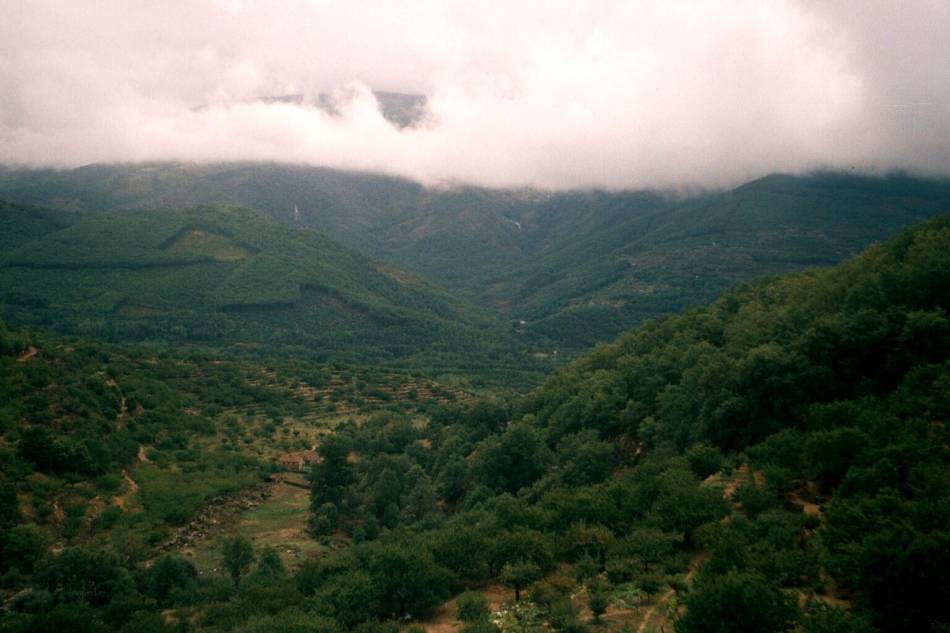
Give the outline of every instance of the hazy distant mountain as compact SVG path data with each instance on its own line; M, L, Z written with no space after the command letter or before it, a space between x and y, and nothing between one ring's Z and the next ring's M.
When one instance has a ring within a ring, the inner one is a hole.
M878 178L829 173L806 176L769 176L730 191L683 198L647 192L584 191L561 193L464 187L432 190L399 178L305 167L264 164L191 165L153 164L145 165L95 165L67 171L0 170L0 198L85 212L230 203L258 208L287 223L316 228L345 245L395 265L502 314L525 333L541 334L568 348L582 348L607 339L649 317L709 300L731 285L765 275L781 274L804 266L833 264L892 234L901 227L950 209L950 184L897 176Z
M152 340L290 351L322 359L350 360L390 366L425 366L443 371L461 368L476 375L485 367L526 369L526 355L517 351L525 337L516 335L503 323L419 279L346 248L312 230L287 226L258 211L233 207L201 207L193 209L91 215L48 211L0 202L0 228L20 227L17 231L5 231L0 258L0 317L16 323L119 340Z
M426 95L379 91L372 91L377 102L380 112L385 119L399 128L413 127L423 122L428 115ZM332 115L338 115L346 97L342 95L335 95L327 93L320 93L313 97L302 93L277 96L265 97L260 100L267 103L289 103L299 105L312 105Z

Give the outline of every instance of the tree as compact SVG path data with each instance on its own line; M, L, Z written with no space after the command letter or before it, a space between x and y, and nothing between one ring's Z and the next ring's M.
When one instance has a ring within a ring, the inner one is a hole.
M255 567L248 579L258 584L272 584L281 580L286 577L286 569L277 551L272 547L266 547L259 556Z
M686 613L675 621L676 633L775 633L787 631L796 619L797 609L793 601L761 574L729 572L723 575L703 576L698 580L693 591L685 599Z
M254 555L252 546L248 540L240 535L226 541L224 548L224 565L234 581L235 586L239 585L241 577L245 575L254 561Z
M613 550L616 555L623 558L632 558L637 560L641 563L643 572L649 571L650 567L659 563L673 554L677 543L682 540L675 535L652 528L637 528L632 531L621 541L617 543Z
M703 443L698 443L690 447L686 454L691 470L701 479L705 479L711 475L719 471L724 460L722 453L716 448Z
M614 543L614 535L612 531L602 525L590 525L583 523L574 523L570 527L566 536L565 544L572 560L576 560L586 555L592 557L600 566L605 562L607 549Z
M417 616L437 605L446 598L453 578L450 572L439 564L421 539L408 535L400 535L394 538L367 543L357 548L357 557L363 569L370 575L376 595L380 596L380 617L402 616L407 614Z
M315 511L327 502L338 506L342 500L345 490L355 479L353 468L348 459L350 448L349 442L339 434L333 434L325 437L318 449L321 460L312 466L310 475L311 489L311 510Z
M809 477L817 479L827 488L837 485L851 466L863 463L866 459L865 453L869 443L868 437L861 431L855 428L846 427L812 433L808 438L804 447L805 466Z
M615 464L617 449L613 443L602 441L594 429L588 429L577 433L564 437L558 445L558 453L561 463L560 477L566 486L580 486L598 483L608 477Z
M608 596L603 582L600 578L595 576L587 583L587 593L588 605L594 617L594 622L599 623L601 615L605 612L608 605Z
M489 557L490 573L494 574L498 570L506 563L515 564L526 560L536 565L543 571L548 570L553 563L553 557L548 537L543 533L535 530L521 528L498 534L491 543Z
M728 513L728 507L719 491L713 488L700 487L693 477L692 473L673 470L663 474L659 477L660 493L653 508L653 516L662 529L681 533L688 545L695 530L705 523L720 519Z
M336 505L332 503L327 502L322 504L312 512L309 522L310 531L313 536L318 537L322 537L329 536L339 526L339 512Z
M147 577L146 594L159 602L159 604L166 605L173 589L186 586L197 578L197 571L193 562L182 557L171 555L165 555L158 559L149 570Z
M583 630L578 620L578 612L576 608L569 598L560 598L551 603L548 608L548 618L552 626L558 631L562 631L566 633L573 633Z
M444 565L460 577L472 581L484 580L489 574L489 561L493 539L498 530L490 521L488 516L482 513L466 513L454 517L435 534L431 546L436 558Z
M354 567L334 576L322 585L315 598L315 602L325 612L334 614L335 619L349 629L380 614L380 596L374 578L365 572Z
M35 564L46 553L47 539L42 530L33 524L24 524L15 527L8 532L6 544L3 549L3 564L16 569L23 574L28 574L32 572Z
M15 484L0 473L0 546L2 548L5 534L19 522L19 514L16 488Z
M814 603L809 605L802 622L802 633L874 633L875 628L862 617L853 613L834 607Z
M513 563L508 563L502 568L501 577L503 583L507 586L514 589L515 593L515 601L520 603L520 593L523 588L542 577L542 571L535 563L528 561L520 561Z
M117 585L129 576L116 556L110 553L78 547L64 549L60 554L48 554L36 564L33 577L35 584L53 593L58 593L78 595L94 606L104 605L109 602Z
M480 482L492 489L514 493L537 480L545 472L550 456L550 452L537 430L524 421L508 427L501 436L493 435L480 443L476 451L474 469Z

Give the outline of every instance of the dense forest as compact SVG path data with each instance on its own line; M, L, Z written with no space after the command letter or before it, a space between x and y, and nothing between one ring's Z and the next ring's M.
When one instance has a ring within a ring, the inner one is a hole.
M950 217L941 215L838 266L735 287L709 305L650 321L568 365L525 396L473 396L414 376L280 359L264 364L202 352L124 346L0 328L0 369L3 373L0 516L3 631L190 631L419 633L447 608L465 633L618 631L753 632L856 633L947 630L950 625L950 457L948 446L950 319ZM202 570L187 552L160 547L209 497L265 479L277 450L302 449L313 442L321 459L310 469L307 529L318 553L289 563L281 551L237 534L222 541L217 567ZM102 508L102 499L129 491L130 470L139 488L122 503Z
M543 337L516 331L506 322L410 274L372 260L304 227L288 226L263 213L239 207L205 207L149 213L77 214L0 202L0 227L5 228L0 256L0 316L15 324L119 342L143 342L264 354L409 369L425 368L430 374L452 376L455 381L523 386L537 383L546 367L531 352L552 347Z
M518 325L521 335L552 341L548 350L584 351L648 319L710 301L731 286L767 275L785 274L809 265L831 265L857 253L873 241L887 239L901 228L945 212L950 204L950 185L944 180L925 180L899 174L877 177L831 172L798 176L774 174L730 190L717 192L579 191L498 190L469 186L425 187L411 180L303 166L244 163L208 164L156 163L148 164L95 164L71 170L0 169L0 199L68 211L70 216L93 214L134 214L207 205L240 205L261 211L290 226L310 228L355 251L403 269Z

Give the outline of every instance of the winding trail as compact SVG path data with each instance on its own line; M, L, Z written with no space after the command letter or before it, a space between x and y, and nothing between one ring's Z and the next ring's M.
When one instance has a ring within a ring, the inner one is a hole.
M39 351L35 346L31 346L17 357L17 362L25 362L37 355Z
M646 612L636 633L644 633L648 630L647 627L657 614L657 610L668 602L676 593L676 589L670 589L652 606ZM685 579L687 583L691 582L698 569L700 562L705 558L705 554L698 554L692 558L689 565L690 569ZM656 617L657 622L654 624L660 624L660 617ZM656 630L653 626L650 631Z
M114 497L113 504L123 510L127 501L127 500L138 491L139 487L137 483L131 478L127 470L122 470L122 475L128 487L127 491L121 495Z

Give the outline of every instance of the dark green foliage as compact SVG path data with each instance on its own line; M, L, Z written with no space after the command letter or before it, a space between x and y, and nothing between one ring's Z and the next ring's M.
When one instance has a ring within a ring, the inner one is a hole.
M257 563L248 578L248 581L264 585L273 585L285 579L287 575L287 571L279 555L275 549L271 547L267 547L260 554L257 559Z
M874 633L875 629L865 618L834 607L830 607L820 604L810 604L803 618L802 627L803 633Z
M317 616L295 609L287 609L275 615L254 617L249 621L245 630L249 633L340 633L341 629L337 623L331 619Z
M520 601L521 595L521 590L533 582L542 577L542 571L538 565L530 561L519 561L512 563L506 563L501 571L501 578L504 583L515 591L515 602Z
M6 541L2 551L2 557L4 568L16 568L20 573L27 574L31 573L35 565L44 555L49 544L47 535L35 525L31 524L17 526L9 530L6 536Z
M756 574L729 572L719 576L700 579L694 589L685 599L686 613L676 621L676 632L681 633L776 633L790 630L796 619L796 609L794 602L763 576Z
M399 616L407 614L420 617L447 597L452 578L451 574L435 560L430 551L415 538L407 536L401 538L364 544L356 552L357 558L372 579L372 586L378 597L380 616L394 615Z
M501 492L515 492L537 480L544 472L549 461L549 452L537 430L527 423L518 423L508 427L502 434L490 436L480 444L476 453L475 472L481 483L494 490Z
M481 593L473 592L469 591L461 594L456 600L457 604L457 616L460 621L467 623L473 623L487 620L489 613L487 601Z
M346 488L353 480L353 466L347 461L350 447L345 437L336 434L328 436L324 439L318 449L321 461L313 466L310 473L311 489L311 507L316 509L325 504L338 505L342 500L343 494Z
M21 241L4 249L0 262L0 317L16 323L116 341L162 341L178 345L243 346L249 342L266 343L271 351L323 361L329 357L402 367L424 365L438 371L448 370L495 379L523 381L540 367L508 325L461 300L393 269L383 267L313 231L287 227L265 214L235 207L202 207L194 209L79 216L44 211L36 213L64 218L57 230L16 233ZM0 225L22 213L0 205ZM383 399L392 398L388 393L375 391Z
M600 578L596 577L587 582L587 600L588 606L594 617L594 622L600 623L600 617L606 611L608 604L607 590L603 582Z
M705 524L719 519L727 514L727 507L720 494L716 489L699 487L689 472L670 470L659 478L659 492L653 510L654 521L663 530L680 534L689 542L697 528Z
M637 528L626 535L611 548L611 557L618 559L624 564L637 564L643 572L647 572L652 567L669 558L673 553L680 540L676 535L651 528Z
M692 446L686 451L685 455L689 462L691 468L698 478L704 479L719 471L723 463L723 456L721 452L714 447L705 444L697 443Z
M228 564L235 582L194 578L172 558L145 572L150 550L140 531L162 538L167 523L184 522L209 495L260 480L255 464L229 449L202 450L216 428L226 446L255 440L230 411L252 403L268 416L278 437L295 414L291 388L273 394L232 377L238 361L155 353L145 362L132 361L115 349L74 340L69 353L42 342L43 356L23 363L0 356L1 388L12 413L0 456L5 478L31 500L28 512L59 538L111 546L122 558L86 545L40 559L29 579L17 568L3 579L11 590L34 586L18 599L9 618L32 626L79 597L92 605L88 626L158 626L143 616L171 604L170 614L198 631L248 630L393 631L395 618L418 619L463 590L506 581L522 603L519 626L577 632L582 628L568 599L584 584L595 615L610 601L674 591L686 601L676 626L680 631L868 631L940 630L950 618L946 610L950 467L947 454L950 392L945 258L950 228L941 218L832 271L813 272L735 290L710 306L649 324L571 365L524 398L425 409L384 404L319 436L321 462L311 470L311 510L328 550L286 577L274 552L265 552L250 575L249 543ZM125 491L124 468L136 477L142 510L86 525L82 498ZM344 403L387 381L376 372L334 366L327 380ZM87 449L102 473L57 467L57 445ZM797 604L800 596L823 601L832 588L853 601L850 614ZM17 499L7 491L4 538L19 537ZM295 387L302 365L277 363L267 371L290 375ZM465 624L465 630L489 633L494 625L480 619ZM172 578L162 590L148 588L160 571ZM149 463L134 463L139 444L149 444ZM120 425L116 405L120 393L128 407ZM65 515L42 514L54 500Z
M833 487L839 483L847 471L853 466L863 464L866 459L865 453L869 444L869 438L862 432L855 428L844 427L826 431L819 431L810 435L804 447L805 470L808 476L819 481L826 487Z
M543 349L587 348L649 318L708 301L735 283L809 266L832 264L891 234L901 226L921 221L950 208L950 189L945 182L928 182L897 175L881 178L832 173L769 176L729 191L683 198L640 192L581 191L544 194L471 188L429 188L391 177L285 165L235 164L206 165L154 164L146 165L94 165L70 171L8 170L0 178L0 198L97 213L108 210L184 208L206 203L238 203L266 212L291 225L312 227L351 248L415 272L461 295L474 296L483 306L512 305L511 320L526 320L521 336L551 340ZM36 226L17 238L35 237L51 230L40 215Z
M223 563L228 572L231 576L235 586L239 585L241 579L247 572L250 568L255 558L252 546L248 540L240 536L237 536L225 542L223 550Z
M166 605L171 595L173 590L186 587L197 579L197 571L194 565L190 560L175 555L167 555L157 559L148 572L146 584L146 595L157 600L159 604Z
M560 458L559 478L564 485L570 487L588 485L601 482L607 478L616 464L617 449L613 443L600 440L597 433L591 429L564 437L560 441L558 447Z
M128 577L128 573L114 554L78 547L64 549L60 554L48 554L36 564L33 575L33 581L35 585L67 600L78 597L95 606L103 606L109 602L120 583Z
M15 484L7 478L4 474L0 474L0 548L6 547L9 531L16 526L19 521L19 512ZM3 567L7 567L5 561Z

